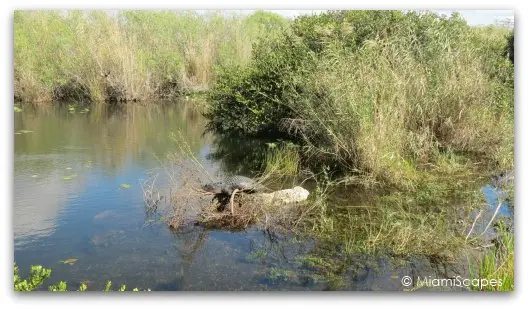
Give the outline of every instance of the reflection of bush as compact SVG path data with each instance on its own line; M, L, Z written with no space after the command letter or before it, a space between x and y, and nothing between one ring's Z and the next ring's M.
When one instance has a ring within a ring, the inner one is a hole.
M266 141L264 140L244 138L230 135L215 135L213 142L213 147L212 151L207 158L217 162L221 165L222 170L229 174L254 175L261 171L262 164L265 163L266 155Z
M71 114L66 107L43 107L27 108L21 113L17 113L15 120L15 129L30 128L35 132L29 134L17 135L15 139L15 155L28 154L51 154L55 153L81 155L85 161L90 160L95 163L103 162L106 171L114 172L123 166L126 161L131 156L142 163L154 162L157 158L162 158L176 146L170 142L170 132L182 132L183 136L188 140L193 152L198 153L204 143L203 138L204 122L199 110L189 104L181 103L173 103L154 106L127 105L120 107L114 107L106 105L93 106L88 113L83 114L77 113ZM57 167L58 162L49 162L49 160L39 160L36 172L43 174L49 173ZM17 168L26 168L26 162L23 167L17 164Z

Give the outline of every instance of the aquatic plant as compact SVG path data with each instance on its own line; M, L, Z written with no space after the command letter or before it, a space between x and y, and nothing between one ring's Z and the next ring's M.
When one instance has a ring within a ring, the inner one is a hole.
M52 270L48 268L38 265L31 266L29 277L26 279L21 278L19 273L19 269L15 262L14 267L14 291L32 291L38 288L50 277ZM54 292L62 292L69 291L68 288L67 282L61 280L58 284L49 286L47 290ZM77 291L87 291L87 286L85 283L81 283ZM111 291L111 281L107 281L104 291L107 292ZM122 292L126 291L126 285L121 285L117 291ZM139 291L139 288L135 288L131 291ZM151 289L146 289L149 291Z
M293 281L297 279L297 274L294 272L290 270L282 269L280 268L274 267L270 269L269 270L267 274L267 278L272 281Z
M475 290L496 291L514 291L514 236L512 232L508 230L504 223L499 221L497 226L498 236L497 240L493 247L485 252L480 258L480 262L476 263L472 261L469 262L470 272L473 278L486 279L489 283L492 280L501 284L487 285L481 288L473 286L471 288Z
M19 269L15 262L14 267L14 291L31 291L36 289L43 284L43 282L49 278L51 274L51 269L47 269L39 265L33 265L30 270L29 277L26 279L21 278L19 274Z

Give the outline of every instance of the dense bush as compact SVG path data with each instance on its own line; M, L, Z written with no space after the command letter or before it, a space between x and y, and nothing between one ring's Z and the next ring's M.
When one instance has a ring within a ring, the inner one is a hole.
M504 167L513 165L513 67L502 52L506 45L506 32L496 27L472 28L458 15L444 17L429 13L390 11L339 11L297 18L293 23L291 29L278 36L261 40L254 46L251 60L247 66L223 69L211 94L212 105L206 115L210 120L210 128L218 132L251 135L279 134L283 137L303 142L306 163L313 165L326 164L343 171L367 173L377 178L397 182L412 176L413 170L420 165L433 163L445 153L470 153L482 155Z
M225 68L219 72L218 79L211 94L211 100L215 103L205 115L210 119L209 128L217 132L255 135L264 134L273 134L279 131L276 125L283 117L293 116L290 107L285 104L285 97L289 96L302 87L300 76L311 71L315 63L313 59L313 52L309 50L303 42L296 40L294 36L286 34L276 37L269 37L260 41L253 46L253 54L250 66L243 67L239 66Z

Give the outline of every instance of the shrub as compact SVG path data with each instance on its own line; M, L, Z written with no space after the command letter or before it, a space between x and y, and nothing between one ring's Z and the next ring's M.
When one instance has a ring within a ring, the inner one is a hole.
M489 30L469 27L460 16L443 17L430 13L387 11L339 11L297 18L292 25L292 30L275 37L263 39L254 45L252 59L247 66L224 69L211 93L212 105L206 116L210 119L209 128L221 133L234 133L253 136L274 134L303 144L306 164L314 166L327 165L338 171L369 174L380 180L396 183L412 179L415 168L433 163L445 152L475 154L490 159L504 168L513 164L513 66L501 55L506 43L505 32L500 28Z

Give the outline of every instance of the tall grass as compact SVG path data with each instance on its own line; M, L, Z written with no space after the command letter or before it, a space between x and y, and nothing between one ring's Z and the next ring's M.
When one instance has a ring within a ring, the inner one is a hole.
M504 224L499 224L498 230L499 234L498 240L493 248L484 254L476 266L473 262L470 266L475 277L481 279L487 279L489 283L492 280L500 283L491 285L483 286L480 290L493 291L514 291L514 236L512 232L506 230Z
M242 64L249 58L252 43L257 37L275 32L288 25L288 21L275 14L260 11L248 16L217 12L210 12L201 15L190 11L16 11L14 15L15 94L16 100L36 102L51 100L53 88L72 80L87 86L94 101L100 101L117 94L121 99L129 100L168 96L186 91L208 89L214 79L215 66Z
M463 153L470 156L477 155L500 168L511 168L513 164L513 65L504 54L507 44L508 29L469 27L458 14L448 18L429 13L423 14L392 11L345 11L298 18L292 25L293 33L285 32L282 37L259 41L249 66L221 76L213 91L214 106L208 116L211 120L210 127L216 131L249 135L275 133L300 142L304 145L306 164L331 166L335 170L372 176L378 180L394 184L413 184L416 169L433 165L447 153Z

